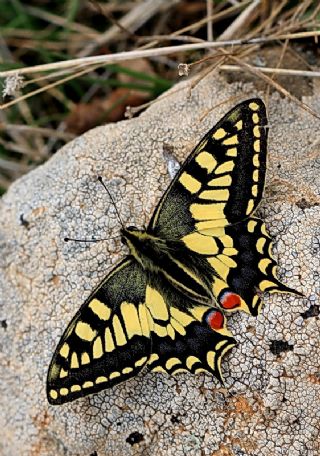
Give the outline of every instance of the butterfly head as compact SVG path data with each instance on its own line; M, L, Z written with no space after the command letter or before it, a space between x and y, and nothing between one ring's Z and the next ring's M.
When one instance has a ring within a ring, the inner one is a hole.
M134 252L137 248L139 251L139 246L143 241L145 237L145 231L139 229L133 226L127 226L129 227L122 228L120 233L121 235L121 242L128 247L129 247L130 251L134 254Z
M127 226L129 227L122 228L120 233L121 235L121 242L125 245L129 246L130 244L130 240L131 242L138 236L139 235L137 234L142 232L135 227L133 226Z

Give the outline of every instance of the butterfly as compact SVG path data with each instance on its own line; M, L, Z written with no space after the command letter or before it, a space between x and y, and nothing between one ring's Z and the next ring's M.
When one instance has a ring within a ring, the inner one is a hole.
M226 324L226 314L240 309L256 317L261 307L261 292L295 292L278 281L276 274L277 265L271 254L272 244L264 223L253 215L262 197L265 180L268 130L265 106L261 99L255 98L242 102L225 115L203 138L183 164L159 202L146 229L142 230L130 226L121 230L121 240L129 248L129 253L105 278L91 294L72 319L57 346L48 371L47 384L47 397L50 404L61 404L113 386L134 376L146 366L151 370L173 374L186 371L194 374L203 371L209 372L222 382L221 363L223 357L236 343Z

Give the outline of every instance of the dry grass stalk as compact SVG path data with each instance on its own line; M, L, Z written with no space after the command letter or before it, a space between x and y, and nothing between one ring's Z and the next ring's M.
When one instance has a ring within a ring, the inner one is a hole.
M6 77L16 73L23 74L30 74L42 71L51 71L51 70L71 68L87 65L103 65L131 60L174 54L182 52L198 50L203 49L220 48L224 46L241 46L253 44L261 44L268 43L280 40L291 39L304 39L310 37L315 37L320 36L320 31L314 31L310 32L301 32L276 36L254 38L249 40L241 39L217 42L206 42L186 44L177 46L170 46L158 48L115 53L116 54L94 56L74 59L47 64L37 65L16 70L9 70L0 72L0 77Z

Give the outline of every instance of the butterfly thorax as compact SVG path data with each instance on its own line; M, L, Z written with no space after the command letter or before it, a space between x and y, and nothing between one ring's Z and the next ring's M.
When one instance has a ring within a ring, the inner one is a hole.
M213 298L211 289L208 282L204 282L204 275L198 273L197 268L190 264L187 251L184 252L185 249L180 241L169 241L155 236L144 230L139 230L134 227L129 227L121 231L122 238L122 242L128 246L131 254L143 268L144 270L153 275L161 275L184 294L198 302L209 304L213 304Z

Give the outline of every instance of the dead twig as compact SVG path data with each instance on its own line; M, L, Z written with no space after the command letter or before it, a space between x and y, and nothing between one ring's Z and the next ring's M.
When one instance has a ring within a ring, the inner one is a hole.
M42 71L47 71L77 67L88 65L104 65L112 63L120 62L142 58L154 57L164 55L169 55L187 51L192 51L202 49L220 48L224 46L241 46L253 44L261 44L288 39L304 39L308 37L315 37L320 36L320 31L313 31L309 32L305 32L291 33L277 36L273 36L253 38L249 40L244 39L216 42L207 42L186 44L177 46L170 46L159 48L121 52L110 55L102 55L72 59L68 61L63 61L23 68L18 70L9 70L0 72L0 77L6 77L16 73L23 74L29 74Z
M283 75L291 76L306 77L316 77L314 78L320 77L320 71L297 70L295 69L277 68L263 67L251 66L251 68L257 70L262 73L270 74ZM220 69L226 71L236 71L234 72L240 71L243 69L240 65L225 64L220 66Z

